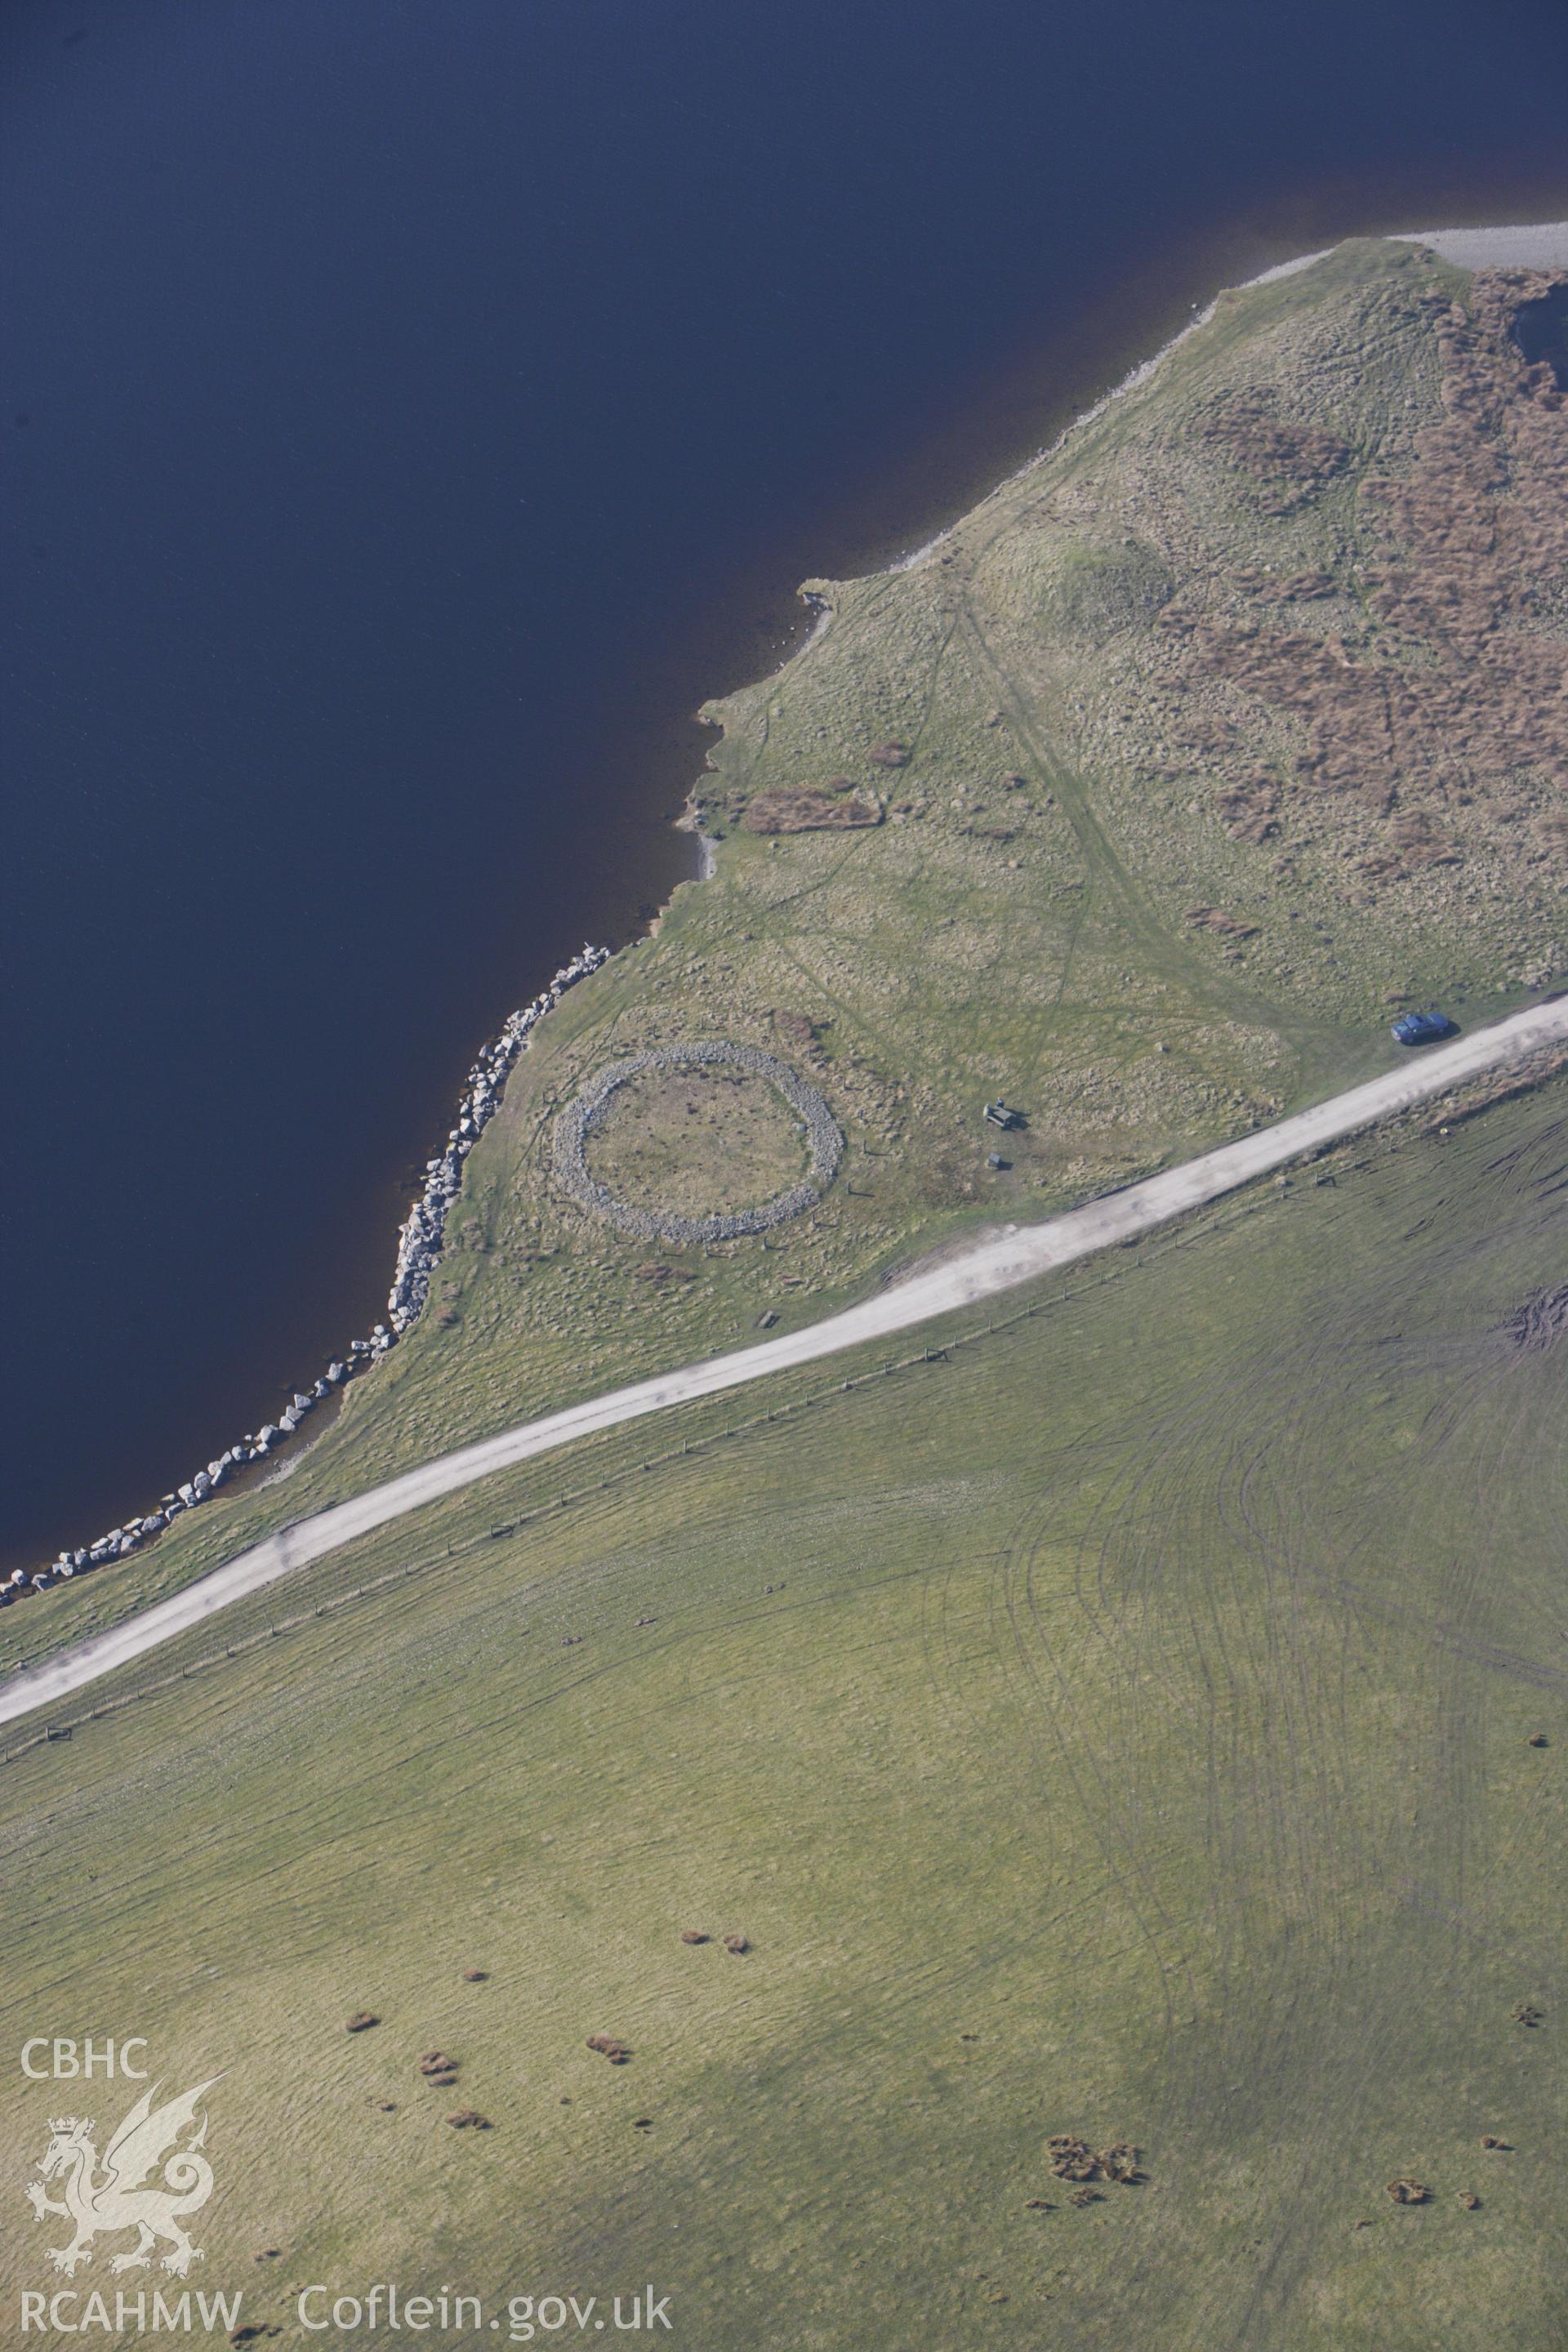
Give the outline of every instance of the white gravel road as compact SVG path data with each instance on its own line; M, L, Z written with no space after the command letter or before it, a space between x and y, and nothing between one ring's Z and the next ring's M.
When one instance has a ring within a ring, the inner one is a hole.
M499 1470L593 1433L900 1331L975 1303L1152 1228L1321 1147L1538 1048L1568 1040L1567 998L1523 1011L1500 1023L1413 1057L1387 1074L1268 1128L1065 1214L960 1251L938 1266L804 1328L591 1399L437 1458L345 1503L331 1507L242 1553L179 1592L13 1680L0 1695L0 1722L10 1721L61 1698L352 1539Z
M1423 244L1458 267L1472 269L1497 267L1519 267L1551 269L1568 266L1568 221L1553 223L1405 233L1393 240Z

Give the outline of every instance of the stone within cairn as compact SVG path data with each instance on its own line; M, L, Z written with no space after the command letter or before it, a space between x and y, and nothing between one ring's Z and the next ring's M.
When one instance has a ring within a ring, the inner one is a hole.
M553 1165L556 1182L572 1199L627 1234L687 1245L757 1234L811 1208L835 1178L844 1141L824 1096L786 1064L762 1049L719 1039L651 1048L622 1057L599 1072L556 1121L553 1135ZM616 1092L631 1078L649 1068L682 1064L734 1066L767 1079L796 1112L806 1133L810 1161L809 1176L772 1201L750 1209L694 1219L676 1212L642 1208L620 1200L593 1176L586 1164L585 1143Z

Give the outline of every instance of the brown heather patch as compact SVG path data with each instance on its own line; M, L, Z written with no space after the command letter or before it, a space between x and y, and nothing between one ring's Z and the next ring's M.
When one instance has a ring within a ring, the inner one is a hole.
M1523 771L1568 795L1568 655L1552 623L1568 565L1568 419L1552 367L1526 362L1514 336L1520 309L1568 289L1568 274L1496 270L1475 277L1473 314L1443 303L1435 322L1441 363L1442 418L1415 435L1413 463L1402 477L1363 478L1357 501L1369 551L1359 582L1376 628L1363 643L1177 608L1163 621L1167 632L1191 635L1187 678L1221 677L1304 726L1308 741L1295 761L1295 782L1309 793L1350 796L1388 824L1390 863L1361 866L1374 882L1462 857L1459 845L1423 801L1459 804L1484 794L1503 824L1521 814L1510 783ZM1260 840L1276 804L1232 792L1220 811L1241 839ZM1323 574L1300 575L1278 584L1237 575L1253 596L1277 603L1329 593ZM1237 448L1255 472L1273 448L1256 404ZM1568 823L1549 812L1531 829L1542 849L1562 848Z
M1310 498L1346 467L1352 453L1348 444L1328 429L1278 414L1278 396L1270 387L1220 399L1198 420L1199 436L1217 449L1258 484L1258 499L1266 513L1284 516Z
M742 829L757 835L776 835L873 826L881 822L881 807L873 798L852 793L835 795L831 790L806 789L795 791L772 791L762 793L747 803L739 820Z

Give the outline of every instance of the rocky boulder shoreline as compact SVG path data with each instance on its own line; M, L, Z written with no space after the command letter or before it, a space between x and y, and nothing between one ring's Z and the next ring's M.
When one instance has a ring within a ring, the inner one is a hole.
M306 1419L324 1400L384 1357L422 1312L441 1253L447 1217L460 1190L463 1162L500 1105L508 1076L535 1027L567 989L608 961L609 950L586 944L533 1001L513 1013L470 1067L445 1148L426 1162L425 1187L398 1232L396 1262L385 1322L376 1322L367 1339L354 1339L308 1389L297 1390L281 1413L247 1433L145 1511L83 1547L65 1549L48 1565L32 1572L17 1568L0 1586L0 1609L139 1550L182 1514L209 1500L239 1468L269 1455L296 1433Z

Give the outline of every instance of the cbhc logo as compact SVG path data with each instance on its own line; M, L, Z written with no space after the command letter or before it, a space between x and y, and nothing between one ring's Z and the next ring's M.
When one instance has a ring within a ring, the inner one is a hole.
M131 2037L117 2043L113 2038L100 2042L39 2036L29 2039L22 2047L20 2057L21 2071L32 2080L90 2077L99 2074L137 2080L147 2080L147 2071L132 2063L132 2054L143 2055L148 2043L144 2037ZM47 2063L34 2063L36 2053L47 2053Z

